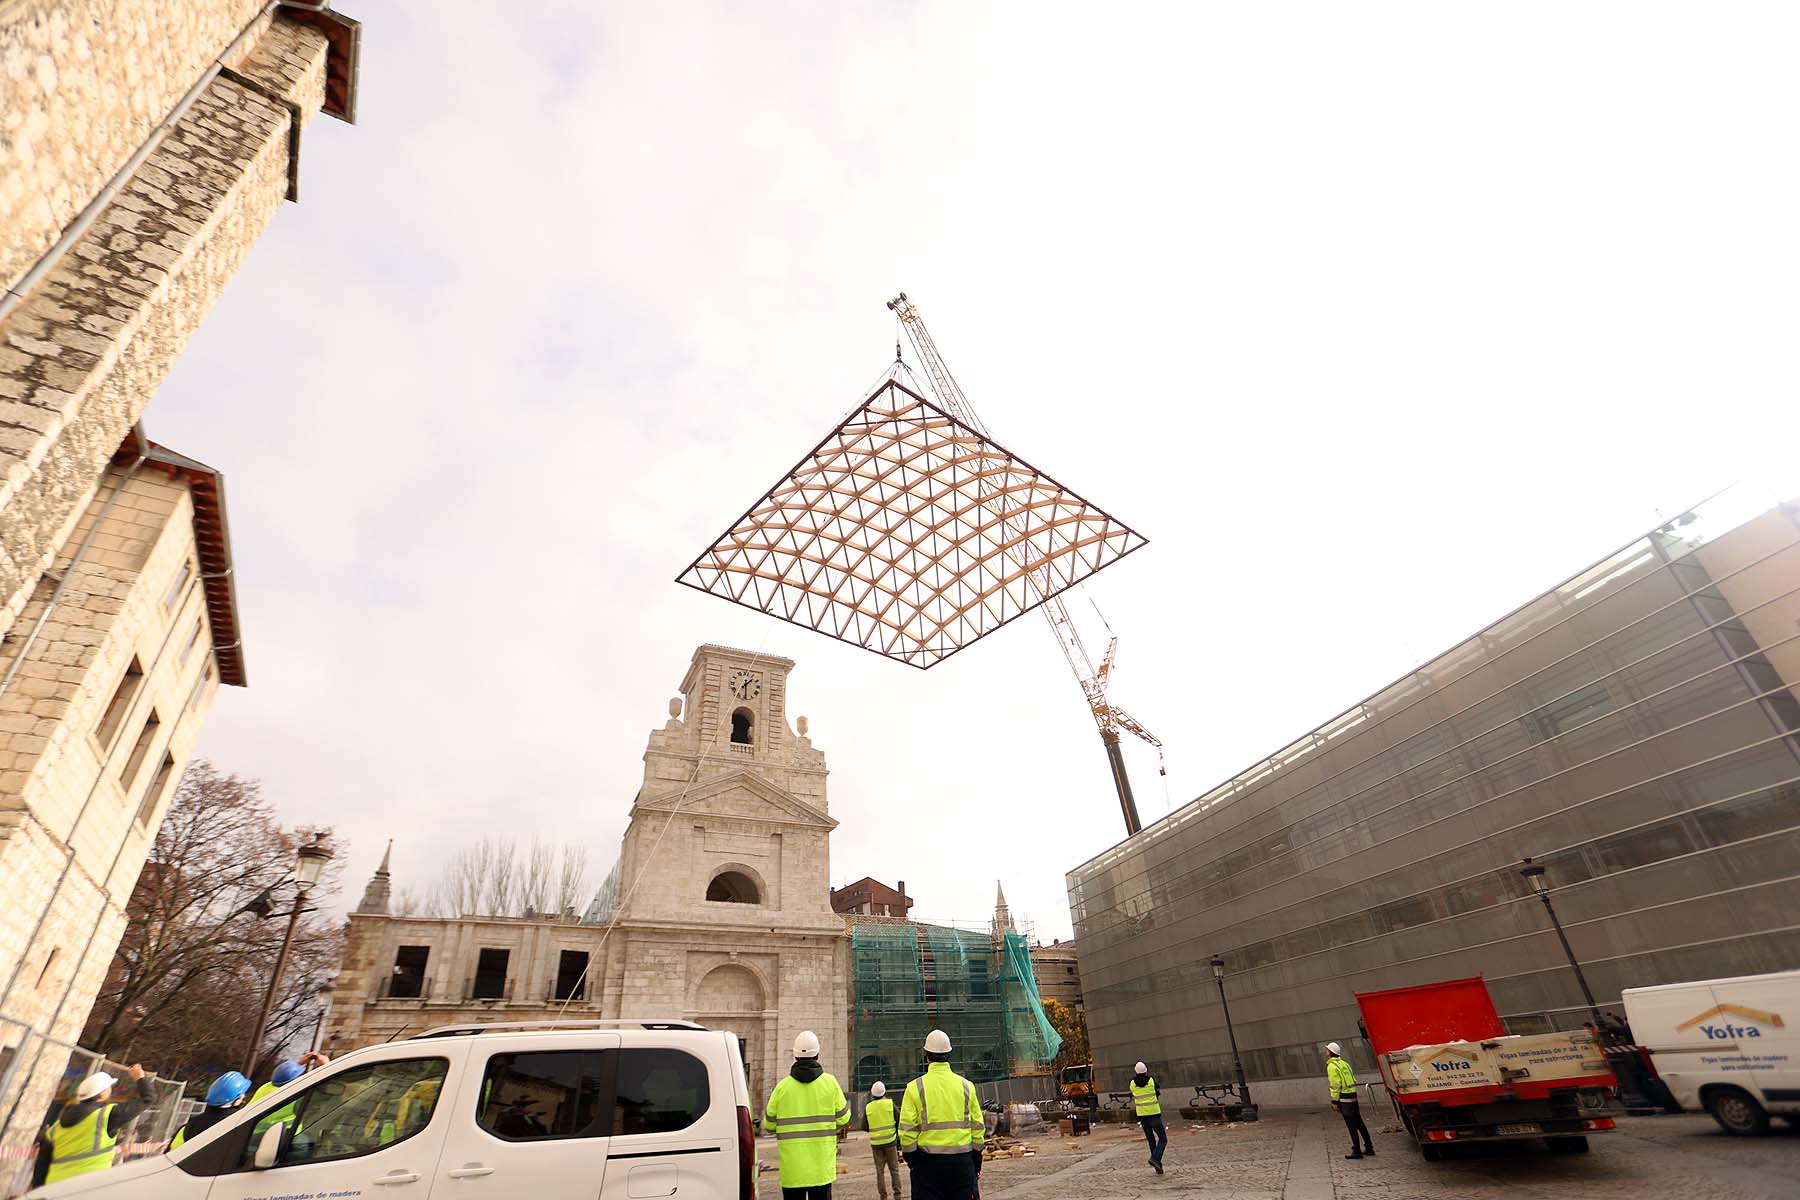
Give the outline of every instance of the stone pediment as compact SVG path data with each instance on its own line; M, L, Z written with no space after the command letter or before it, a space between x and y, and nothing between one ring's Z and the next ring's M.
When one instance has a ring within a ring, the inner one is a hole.
M738 771L701 782L684 791L678 788L651 797L639 796L633 809L649 811L679 811L685 814L704 814L777 824L799 825L832 830L838 823L824 812L749 771Z

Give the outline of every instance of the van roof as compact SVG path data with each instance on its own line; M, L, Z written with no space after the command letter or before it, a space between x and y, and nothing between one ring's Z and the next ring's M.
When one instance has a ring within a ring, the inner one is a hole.
M1791 979L1800 982L1800 970L1789 970L1763 974L1729 977L1646 986L1624 989L1621 997L1662 992L1678 991L1694 987Z
M632 1029L662 1031L707 1032L707 1027L688 1021L675 1019L632 1018L628 1019L582 1019L471 1023L440 1026L412 1035L407 1041L465 1036L538 1033L563 1030L625 1030Z

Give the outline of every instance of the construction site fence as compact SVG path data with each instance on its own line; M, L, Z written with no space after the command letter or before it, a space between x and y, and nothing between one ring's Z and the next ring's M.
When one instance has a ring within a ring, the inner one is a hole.
M79 1081L102 1070L119 1080L121 1090L136 1088L127 1078L127 1064L48 1036L22 1020L0 1015L0 1188L0 1197L14 1198L29 1190L40 1133L72 1098ZM150 1106L121 1131L114 1164L162 1153L173 1135L201 1104L185 1098L185 1083L147 1075L154 1098Z

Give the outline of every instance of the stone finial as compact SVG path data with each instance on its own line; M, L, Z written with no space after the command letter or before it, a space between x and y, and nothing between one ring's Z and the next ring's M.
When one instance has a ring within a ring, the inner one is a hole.
M809 728L808 718L803 715L797 718L796 722L796 726L799 736L803 737L807 736Z
M681 697L677 696L670 699L668 703L668 713L671 718L680 718L685 700Z
M377 915L389 915L391 890L390 863L393 839L389 839L383 858L365 889L364 894L355 911L359 913Z

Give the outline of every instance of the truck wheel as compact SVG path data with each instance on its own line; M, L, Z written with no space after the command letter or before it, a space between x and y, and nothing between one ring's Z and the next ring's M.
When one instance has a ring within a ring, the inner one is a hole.
M1589 1139L1585 1136L1569 1136L1567 1137L1551 1137L1546 1139L1549 1150L1553 1153L1588 1153L1590 1148Z
M1724 1087L1710 1091L1704 1103L1718 1125L1728 1133L1739 1136L1761 1136L1769 1131L1769 1118L1762 1106L1746 1092L1736 1087Z
M1426 1162L1439 1162L1442 1157L1442 1151L1440 1147L1426 1143L1420 1143L1421 1158Z

